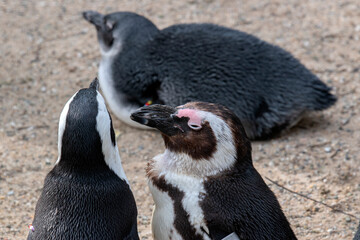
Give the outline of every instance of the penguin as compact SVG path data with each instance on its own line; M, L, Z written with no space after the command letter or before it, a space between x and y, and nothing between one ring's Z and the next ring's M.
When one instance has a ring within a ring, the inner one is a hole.
M247 33L217 25L204 23L198 24L177 24L160 30L147 18L131 12L117 12L106 15L93 11L87 11L82 13L85 19L96 27L98 40L102 57L99 68L99 75L100 86L109 105L116 116L126 123L133 125L129 117L131 112L147 103L163 104L175 107L193 101L215 102L228 107L239 117L249 138L263 140L278 136L282 131L295 125L307 112L327 109L336 102L336 97L329 92L332 90L288 52Z
M155 203L155 207L152 218L152 228L154 240L174 239L179 240L191 239L206 240L235 239L258 240L290 240L296 238L274 194L265 183L253 165L251 153L251 144L238 117L226 107L217 104L200 102L191 102L176 108L170 106L156 104L143 107L131 114L131 119L141 124L160 130L165 144L165 152L153 158L148 164L147 170L148 184Z
M94 79L89 88L81 89L70 98L63 109L60 116L58 134L58 147L59 155L54 167L46 176L42 192L36 206L34 219L29 231L27 240L40 239L120 239L135 240L139 239L137 229L137 209L135 201L121 163L111 118L102 96L98 91L98 80Z

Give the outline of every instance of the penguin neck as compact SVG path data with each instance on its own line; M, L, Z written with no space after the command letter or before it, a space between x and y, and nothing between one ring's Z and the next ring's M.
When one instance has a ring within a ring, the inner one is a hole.
M131 113L138 109L140 106L133 103L129 102L125 94L120 91L116 88L116 85L121 85L122 78L114 78L113 67L114 69L114 61L116 61L115 55L103 55L100 63L98 75L101 89L106 99L108 104L112 111L116 116L118 118L122 121L131 126L143 129L151 129L148 127L140 124L131 120L130 117Z
M231 156L221 155L221 153L215 153L215 156L210 159L194 159L186 153L177 153L170 150L166 149L164 153L159 155L154 158L154 162L151 169L148 170L154 171L160 174L162 173L171 172L177 174L191 176L197 178L201 178L213 176L230 169L234 166L236 162L235 158Z
M250 168L254 168L252 158L252 149L250 141L246 141L244 144L244 145L237 146L236 162L234 165L235 168L234 169L239 172L242 172Z
M64 141L61 147L61 151L56 165L77 172L97 172L95 173L105 172L110 170L114 172L118 177L125 181L129 184L122 166L121 160L119 155L117 146L113 147L110 145L103 146L105 145L101 143L100 138L91 144L84 144L80 146L76 144L77 139L73 139L73 141Z
M115 140L115 135L113 135L113 139L108 135L110 131L109 132L100 130L102 124L97 124L96 129L84 131L84 129L74 128L70 131L65 130L62 135L62 139L58 142L59 156L56 165L75 171L82 172L103 172L111 170L120 178L129 184L122 166L121 160ZM101 122L102 117L98 116L97 123ZM110 123L111 128L113 133L112 123Z
M104 42L100 41L100 49L103 60L105 58L112 58L121 54L125 54L123 53L128 52L137 57L142 54L144 46L148 46L159 34L160 32L157 27L153 25L154 26L147 27L141 31L134 31L130 34L125 37L120 36L114 37L113 44L110 46L106 45Z
M59 158L57 164L61 166L72 168L79 170L83 170L90 171L92 170L97 171L108 168L108 167L105 161L105 158L102 152L102 146L101 141L99 135L91 142L85 141L81 138L74 138L70 139L64 138L62 142L61 151L59 154Z
M112 46L109 47L102 43L100 43L100 51L103 59L104 58L112 58L121 53L122 49L123 49L123 45L121 41L115 41Z
M124 38L123 37L122 41L126 47L126 48L123 49L127 49L131 50L132 48L136 48L147 45L152 41L158 36L160 32L158 28L152 23L150 22L146 22L148 23L142 23L143 27L142 26L141 30L133 31Z
M251 153L251 147L243 155L239 155L227 149L223 151L219 150L214 153L214 156L209 159L194 159L186 153L182 153L174 152L167 148L164 153L156 156L153 161L149 166L148 171L149 176L150 175L155 172L155 175L159 175L170 172L175 174L191 176L197 178L211 177L225 172L234 171L240 173L250 168L253 168ZM240 153L239 149L236 153Z

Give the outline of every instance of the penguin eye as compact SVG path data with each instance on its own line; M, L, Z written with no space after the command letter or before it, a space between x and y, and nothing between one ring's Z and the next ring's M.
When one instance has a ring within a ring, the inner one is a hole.
M202 127L201 125L190 123L188 123L188 126L192 129L196 131L200 130Z

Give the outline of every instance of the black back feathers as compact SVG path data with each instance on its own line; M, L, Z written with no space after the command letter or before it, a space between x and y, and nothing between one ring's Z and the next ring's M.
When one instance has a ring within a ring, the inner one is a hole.
M126 12L119 12L103 16L104 21L115 21L112 31L113 36L122 44L110 58L104 50L102 64L110 64L111 75L103 84L107 84L125 98L117 101L119 105L125 104L142 106L149 100L158 103L173 106L181 105L191 101L200 101L218 103L228 107L241 119L247 134L252 139L263 139L270 138L296 123L307 111L316 111L325 109L336 103L336 97L329 92L332 90L288 52L278 47L263 41L256 37L243 32L211 24L184 24L174 25L159 31L149 20L142 16ZM111 102L110 107L115 109L116 102Z
M134 239L138 239L137 228L137 210L134 198L122 169L110 116L106 109L103 98L97 90L98 82L96 78L88 88L79 90L66 104L60 117L59 128L59 159L54 167L45 178L43 190L36 206L35 215L33 223L33 230L29 232L28 239ZM111 165L115 162L116 166Z

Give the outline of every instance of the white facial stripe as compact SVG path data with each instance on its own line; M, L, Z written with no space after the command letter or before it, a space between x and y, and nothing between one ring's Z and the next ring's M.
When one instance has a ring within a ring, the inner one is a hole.
M234 140L233 138L233 134L227 123L219 117L209 112L199 111L199 114L203 116L203 120L209 122L217 141L217 150L214 154L210 161L214 166L215 168L219 169L219 173L220 172L229 168L232 167L236 160L237 153Z
M131 126L144 129L151 129L148 127L131 120L130 117L131 113L138 109L138 106L131 105L125 102L125 96L116 90L114 85L114 81L112 78L112 71L111 67L115 57L103 55L102 60L100 64L98 76L101 89L109 105L109 106L116 116L118 118L122 121ZM119 78L118 81L122 81Z
M69 106L73 99L77 94L79 92L76 92L67 102L64 107L60 115L59 121L58 134L58 158L55 164L55 165L59 163L61 155L62 141L62 139L66 124L66 120L69 108Z
M124 180L128 183L125 173L122 167L120 156L118 150L117 144L113 145L111 138L110 128L111 124L111 120L108 112L103 98L99 92L97 92L98 109L98 113L96 119L96 128L100 136L102 144L102 151L105 158L105 161L109 168L115 172L120 178Z
M204 159L194 160L192 157L185 153L176 153L166 149L164 154L155 158L155 167L158 172L176 172L180 174L195 176L200 178L218 174L218 173L228 169L233 166L236 160L236 150L231 129L228 126L224 120L217 116L211 113L202 111L198 111L198 114L202 116L203 121L209 122L217 141L216 151L210 159Z

